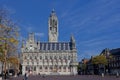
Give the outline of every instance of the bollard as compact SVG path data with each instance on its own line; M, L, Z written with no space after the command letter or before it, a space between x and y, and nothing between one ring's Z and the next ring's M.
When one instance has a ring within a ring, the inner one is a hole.
M119 77L119 73L117 71L116 75L117 79Z
M104 77L104 73L102 73L102 77Z

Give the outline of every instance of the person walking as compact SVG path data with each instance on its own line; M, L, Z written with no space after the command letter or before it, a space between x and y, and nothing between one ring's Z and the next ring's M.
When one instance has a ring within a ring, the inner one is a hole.
M24 78L24 80L28 80L28 75L29 74L25 73Z

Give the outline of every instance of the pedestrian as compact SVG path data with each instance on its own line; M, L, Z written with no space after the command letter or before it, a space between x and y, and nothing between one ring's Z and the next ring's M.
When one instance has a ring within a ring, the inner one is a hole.
M28 76L27 73L25 73L24 78L24 80L28 80Z

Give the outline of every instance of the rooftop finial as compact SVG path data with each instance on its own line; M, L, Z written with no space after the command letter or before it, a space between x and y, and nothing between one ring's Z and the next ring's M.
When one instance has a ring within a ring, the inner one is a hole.
M73 34L71 34L71 42L75 42L75 40Z
M55 11L53 7L52 12L53 14Z

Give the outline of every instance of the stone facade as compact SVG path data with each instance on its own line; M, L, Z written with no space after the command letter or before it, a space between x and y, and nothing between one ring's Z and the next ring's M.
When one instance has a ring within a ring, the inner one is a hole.
M48 33L49 38L48 42L44 42L36 41L35 38L34 33L30 33L28 38L26 42L26 44L23 42L21 50L22 54L22 74L26 74L24 73L29 70L32 74L38 74L55 75L76 75L77 73L77 64L78 66L77 59L77 52L75 42L75 40L73 36L71 36L70 41L66 42L58 42L58 24L56 24L57 23L58 23L56 16L54 17L55 12L53 10L50 16L49 21L48 27L49 33L49 35ZM53 22L50 22L50 18L56 19L51 21L53 21ZM55 25L51 23L54 23L55 20ZM50 25L50 23L52 24L53 25ZM54 31L55 28L55 33Z

